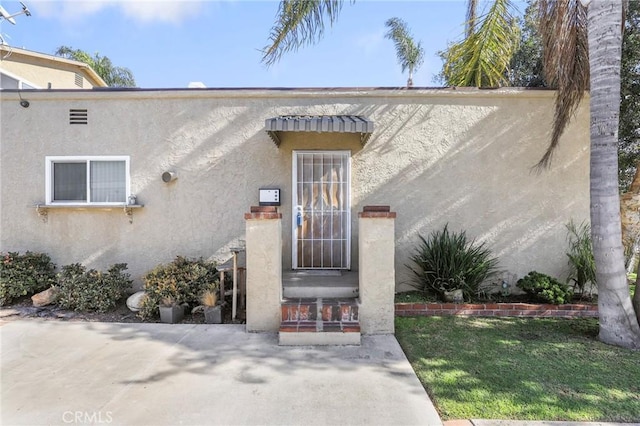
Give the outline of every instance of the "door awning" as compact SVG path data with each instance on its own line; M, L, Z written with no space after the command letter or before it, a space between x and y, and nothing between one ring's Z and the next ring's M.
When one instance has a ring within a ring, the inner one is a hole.
M280 147L280 134L284 132L316 132L320 133L324 132L343 133L359 133L361 144L364 146L370 137L374 129L374 122L362 116L350 115L324 115L320 116L304 115L286 115L267 119L265 122L265 130L276 145Z

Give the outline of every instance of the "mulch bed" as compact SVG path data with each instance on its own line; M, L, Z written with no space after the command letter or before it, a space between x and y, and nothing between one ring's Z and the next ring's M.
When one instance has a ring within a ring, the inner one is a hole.
M106 322L127 323L161 322L157 319L156 321L143 321L136 313L131 311L126 305L126 299L120 300L115 310L103 313L93 312L78 312L62 309L54 305L50 305L42 307L34 307L30 297L24 297L9 305L0 307L0 320L4 321L20 319L34 319L60 321ZM191 314L190 310L185 310L185 315L181 323L188 324L204 324L204 313ZM223 323L227 324L236 323L244 323L245 314L243 310L238 312L238 318L233 322L231 318L231 308L223 309ZM230 300L227 306L231 307Z

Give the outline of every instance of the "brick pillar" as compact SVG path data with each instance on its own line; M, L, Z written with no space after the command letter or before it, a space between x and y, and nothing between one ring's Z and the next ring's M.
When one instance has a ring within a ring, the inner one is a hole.
M395 261L395 240L394 229L396 213L390 211L390 206L365 206L359 214L359 288L360 300L359 315L362 334L394 334Z
M245 213L246 227L246 330L250 332L278 332L281 320L280 315L281 310L280 306L282 295L282 214L278 212L276 207L257 207L253 206L250 213Z

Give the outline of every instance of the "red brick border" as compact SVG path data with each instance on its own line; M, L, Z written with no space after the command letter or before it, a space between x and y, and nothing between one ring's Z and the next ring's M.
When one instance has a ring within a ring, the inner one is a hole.
M244 216L245 220L256 219L282 219L282 214L278 212L276 206L251 206L250 213L245 213Z
M565 318L588 317L598 317L598 305L572 304L561 305L543 304L509 303L475 304L431 303L423 304L421 303L395 303L395 316L436 316L453 315L511 317L546 317Z
M396 218L397 216L396 212L390 212L390 206L386 205L371 205L369 206L364 206L363 211L358 213L358 218Z

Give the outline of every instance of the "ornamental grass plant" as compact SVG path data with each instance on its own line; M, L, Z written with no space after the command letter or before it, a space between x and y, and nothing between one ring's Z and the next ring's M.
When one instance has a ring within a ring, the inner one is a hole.
M410 268L414 275L411 285L418 290L430 295L435 295L442 299L444 298L444 293L459 289L463 290L464 300L471 300L480 293L482 284L497 273L498 259L492 256L491 250L482 243L477 243L473 240L468 239L465 231L458 233L449 231L448 224L441 230L433 231L427 239L419 235L420 242L410 259L413 263Z

